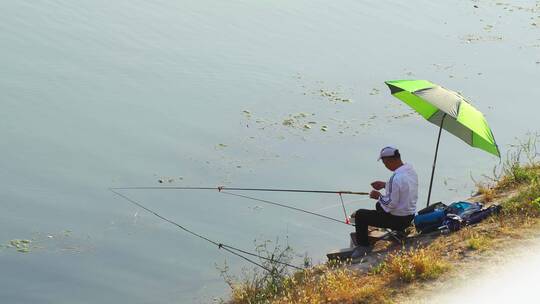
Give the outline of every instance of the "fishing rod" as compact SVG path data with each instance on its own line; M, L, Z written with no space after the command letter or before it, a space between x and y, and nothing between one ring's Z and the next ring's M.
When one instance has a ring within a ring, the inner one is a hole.
M160 190L164 189L173 190L216 190L220 192L224 190L233 191L255 191L278 192L285 192L308 193L340 194L357 195L369 195L368 192L342 191L318 190L292 189L265 188L251 188L229 187L222 186L214 187L187 187L165 186L157 186L151 187L145 186L147 187L122 187L110 188L113 190Z
M369 192L343 191L317 190L293 189L265 188L252 188L230 187L221 186L215 187L187 187L165 186L144 186L142 187L122 187L110 188L113 190L216 190L223 193L257 201L282 207L302 212L344 224L351 225L345 206L342 195L344 194L353 195L369 195ZM344 221L303 209L294 207L279 203L243 195L226 192L223 190L232 191L254 191L277 192L311 193L326 194L339 194L341 204L344 214Z
M197 233L181 225L174 221L169 219L146 207L140 203L129 197L116 191L112 188L109 188L110 191L134 205L143 209L161 219L196 237L204 240L214 245L218 246L218 249L222 249L251 263L271 273L273 272L273 270L239 253L252 256L275 263L290 267L299 270L303 269L288 263L276 260L269 258L237 248L232 246L215 241L207 237Z

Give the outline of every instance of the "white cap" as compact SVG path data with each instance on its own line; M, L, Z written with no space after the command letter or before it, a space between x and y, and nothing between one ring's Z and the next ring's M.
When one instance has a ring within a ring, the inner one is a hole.
M391 157L395 156L396 152L398 152L400 151L396 148L392 146L386 146L388 147L384 147L380 152L380 154L378 160L380 160L383 158L387 157Z

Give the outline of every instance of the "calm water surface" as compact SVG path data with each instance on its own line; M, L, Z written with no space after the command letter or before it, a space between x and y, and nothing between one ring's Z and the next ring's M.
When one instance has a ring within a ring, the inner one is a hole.
M0 218L0 298L9 303L209 303L215 297L226 297L228 291L215 266L226 262L235 274L249 265L121 200L108 191L108 187L152 185L198 186L285 187L367 191L371 180L388 178L389 172L376 160L379 149L386 144L398 145L405 159L417 168L422 186L419 205L425 202L437 128L421 119L387 93L383 80L410 78L431 80L462 92L485 114L503 151L517 137L536 130L540 92L540 14L538 1L516 1L497 5L494 1L387 1L381 4L367 1L43 1L5 1L0 1L0 135L1 141L0 174L1 207ZM325 251L347 245L349 227L299 213L212 192L126 191L122 192L198 232L238 247L252 249L254 240L286 240L301 255L307 252L315 262L324 260ZM444 133L433 198L447 202L467 197L474 189L471 177L489 173L498 160ZM335 195L258 194L260 198L273 199L342 219L342 211ZM13 239L32 239L28 254L5 246ZM348 211L374 204L359 197L346 197Z

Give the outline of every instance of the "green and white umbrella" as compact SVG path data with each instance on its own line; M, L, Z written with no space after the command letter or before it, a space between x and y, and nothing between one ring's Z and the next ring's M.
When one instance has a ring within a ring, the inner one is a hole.
M434 174L440 138L442 129L444 129L462 140L471 146L481 149L500 158L500 152L493 135L482 113L475 108L462 96L456 92L450 90L425 80L394 80L385 82L390 89L392 95L404 102L412 108L428 121L440 127L439 130L429 189L427 205L429 205Z

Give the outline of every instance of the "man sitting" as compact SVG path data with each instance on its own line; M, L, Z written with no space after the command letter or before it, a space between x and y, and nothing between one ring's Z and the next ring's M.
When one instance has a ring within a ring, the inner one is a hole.
M368 226L371 226L401 231L408 227L411 223L414 217L418 195L418 178L416 172L410 164L405 164L402 162L399 150L394 147L389 146L382 149L378 160L382 160L387 169L394 172L388 182L379 181L375 181L370 185L375 189L370 192L370 198L377 200L376 206L376 210L359 209L354 214L356 230L356 244L358 245L351 256L353 259L365 256L371 249L368 239ZM385 187L385 193L383 196L379 191Z

